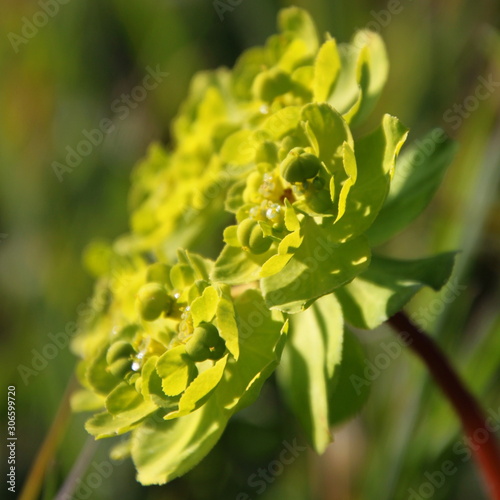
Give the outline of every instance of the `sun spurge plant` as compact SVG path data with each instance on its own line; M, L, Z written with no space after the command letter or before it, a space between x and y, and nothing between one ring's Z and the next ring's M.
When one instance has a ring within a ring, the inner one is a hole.
M366 388L355 391L350 378L362 368L363 356L358 343L344 326L373 329L399 310L423 285L439 289L449 277L454 257L448 254L410 261L390 259L372 250L416 218L433 195L455 147L441 136L423 161L415 161L417 148L410 148L395 162L408 134L396 117L384 115L375 131L360 137L357 129L375 105L387 75L388 65L383 43L377 34L361 30L349 44L338 45L331 36L319 37L309 15L296 7L279 12L279 33L270 37L265 46L246 50L233 68L196 74L187 98L173 124L173 149L165 150L156 144L134 172L131 193L131 232L110 245L94 243L85 254L86 265L98 276L92 316L87 318L73 348L82 359L78 371L83 389L72 398L76 410L99 410L85 426L97 439L127 433L130 437L112 452L117 456L131 455L143 484L164 483L188 471L210 451L221 435L231 415L255 401L265 380L278 366L278 381L316 451L322 452L331 440L330 426L357 413L366 396ZM215 248L221 251L213 261L207 258Z

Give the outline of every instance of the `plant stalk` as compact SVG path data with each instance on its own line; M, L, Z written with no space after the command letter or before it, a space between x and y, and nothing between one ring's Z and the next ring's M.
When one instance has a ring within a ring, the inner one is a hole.
M444 353L432 338L418 328L403 312L399 312L388 320L388 322L409 347L423 360L435 381L440 387L458 415L461 421L468 442L484 480L489 490L492 500L500 500L500 450L495 436L492 432L482 409L477 400L466 387L452 366Z

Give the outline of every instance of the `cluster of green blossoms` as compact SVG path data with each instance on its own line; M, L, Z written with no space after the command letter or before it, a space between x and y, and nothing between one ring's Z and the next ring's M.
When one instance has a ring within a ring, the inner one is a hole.
M321 40L308 14L297 7L279 12L279 34L270 37L264 46L246 50L231 71L225 69L197 74L172 129L174 149L168 152L156 144L133 174L131 232L109 246L94 244L86 254L87 265L98 277L94 311L83 323L81 333L72 348L82 359L77 372L84 388L72 398L76 410L101 410L86 423L87 431L99 438L128 433L130 437L112 451L116 457L132 456L142 484L164 483L188 471L212 449L232 414L256 400L263 382L277 368L280 385L316 450L322 452L331 440L329 426L350 416L360 408L366 391L353 398L350 378L363 359L354 337L344 330L345 323L362 328L374 328L399 309L425 284L438 289L446 280L452 264L449 254L408 262L372 255L372 248L397 232L421 211L440 181L420 175L397 178L394 164L408 133L396 118L385 114L375 131L361 138L351 132L369 115L382 89L388 66L384 47L379 35L365 31L357 33L351 43L338 46L330 35ZM441 171L452 148L448 143L438 146L428 161L440 160L434 171ZM211 260L193 253L202 249L216 258ZM225 245L217 256L217 244L223 237ZM406 202L404 213L397 206Z

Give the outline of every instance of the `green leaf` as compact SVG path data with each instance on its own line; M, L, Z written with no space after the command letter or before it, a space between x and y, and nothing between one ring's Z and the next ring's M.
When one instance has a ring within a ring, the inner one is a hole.
M222 378L227 361L227 355L216 362L214 366L202 372L187 388L182 395L179 404L178 410L168 413L164 419L170 419L182 417L191 413L200 407L205 402Z
M216 395L221 405L234 412L252 403L258 396L264 382L278 365L286 338L287 326L280 311L270 311L265 304L261 294L256 290L247 290L235 300L235 308L238 325L240 354L238 361L230 360L226 368L224 379L217 388Z
M229 413L223 412L216 400L209 400L202 408L182 418L166 421L160 418L149 418L138 428L133 431L131 451L133 460L138 472L136 479L144 485L163 484L185 474L204 458L220 438L229 418Z
M445 138L443 129L435 129L422 140L406 150L397 162L397 166L387 199L379 214L377 219L367 233L371 243L375 245L381 244L400 231L416 218L424 209L432 198L440 185L446 170L457 151L457 144Z
M278 27L281 32L290 34L295 38L303 40L307 45L310 52L313 53L318 49L318 36L314 22L308 12L297 7L290 7L279 11L278 17Z
M158 374L162 379L162 386L164 393L168 396L175 396L183 392L195 377L197 372L195 364L191 360L186 354L184 344L168 350L158 359L156 367Z
M125 382L122 382L112 390L105 401L106 410L113 416L118 416L123 419L127 419L131 421L140 420L157 409L156 405L149 401L144 400L142 394L137 392L134 386L130 385Z
M332 170L335 157L341 158L343 145L346 141L353 147L353 141L351 133L347 124L339 113L326 103L319 104L309 104L304 107L302 113L302 118L304 122L305 132L316 154L326 165L329 170Z
M329 396L329 421L331 426L337 425L353 417L358 414L368 399L370 392L370 382L366 380L365 372L366 366L366 355L361 344L355 335L345 328L342 349L342 359L336 370L335 379L332 390Z
M254 137L254 132L244 129L231 134L225 141L221 149L220 155L223 162L238 166L243 166L251 163L254 159L258 145L258 141Z
M387 196L396 158L406 138L408 131L396 118L389 115L385 115L379 128L369 135L356 142L354 149L357 167L357 175L355 184L351 188L347 198L344 216L335 223L333 230L338 239L348 239L363 233L369 228L376 218Z
M313 97L315 101L320 102L327 101L332 91L341 68L340 56L339 56L335 40L330 39L321 46L315 59L314 70Z
M341 358L344 327L341 308L334 296L330 295L318 300L307 310L292 317L290 338L285 348L282 361L278 371L278 379L288 402L301 423L310 441L318 453L323 453L332 439L330 431L329 396L336 371Z
M356 78L361 90L361 103L351 118L351 123L354 125L364 120L373 109L384 87L387 78L389 66L386 49L381 37L378 33L367 30L362 30L355 34L352 43L353 46L362 46L358 58L356 70Z
M86 370L86 379L96 392L101 394L106 395L120 382L120 379L112 374L107 369L106 354L107 350L107 346L100 349L97 355L93 358L91 360Z
M149 414L145 414L139 420L135 415L127 414L123 414L113 415L108 412L103 412L93 416L93 417L86 421L85 426L86 431L98 439L124 434L139 426L141 423Z
M256 255L243 250L242 248L226 245L217 259L211 278L214 282L218 282L232 285L254 281L258 279L261 267L273 254L275 250L270 250L264 254Z
M370 251L365 238L361 237L339 244L336 240L331 238L330 232L331 228L317 225L312 220L308 219L302 224L301 233L303 240L302 244L282 270L276 274L262 279L261 286L267 305L289 313L299 312L305 308L310 301L330 293L335 289L351 280L369 265Z
M346 286L336 291L335 293L343 309L345 320L353 326L366 329L372 329L377 327L397 312L424 286L428 286L438 290L449 280L454 264L455 253L446 253L435 256L417 260L397 260L373 255L370 266L367 271Z
M267 139L278 140L295 129L300 124L301 108L297 106L288 106L274 113L261 124L261 129L266 132Z
M231 297L231 292L229 287L223 286L221 292L222 294L218 303L216 315L217 317L217 326L219 330L219 335L224 339L227 348L234 358L238 360L239 354L239 348L238 327L236 322L234 306Z
M220 297L214 287L210 286L204 289L202 296L194 300L191 304L191 311L194 327L198 326L202 322L211 322L215 315Z

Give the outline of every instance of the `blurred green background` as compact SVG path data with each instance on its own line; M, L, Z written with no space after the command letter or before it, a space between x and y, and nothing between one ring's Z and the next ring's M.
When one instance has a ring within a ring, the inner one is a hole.
M51 426L53 431L45 447L47 470L30 473L31 480L42 484L40 498L53 499L88 441L83 425L86 416L64 417L64 408L53 426L76 362L68 347L58 348L46 365L35 359L51 339L78 318L81 307L91 295L92 280L81 264L81 252L93 238L113 239L127 230L127 197L131 170L153 140L169 143L169 125L187 91L189 81L196 70L232 65L241 50L262 42L275 31L276 12L289 4L308 8L322 32L328 31L340 41L348 41L357 28L378 29L387 43L391 64L389 82L369 126L375 125L384 111L398 116L411 130L411 139L418 140L432 127L441 126L462 145L434 202L418 220L385 249L397 257L423 256L441 250L461 249L450 301L436 293L421 293L408 310L435 335L487 409L500 423L500 82L500 4L492 0L385 0L318 0L287 2L263 0L145 0L141 2L48 0L1 1L0 94L0 304L2 433L6 427L7 385L17 386L17 487L19 491ZM233 420L221 442L205 461L188 475L164 487L140 487L135 481L132 463L112 464L112 472L87 492L84 488L92 469L78 476L82 489L75 498L133 498L177 500L246 499L330 500L393 499L422 498L445 499L484 499L476 470L463 448L457 420L427 377L419 361L404 352L376 375L369 401L360 418L336 430L336 441L322 458L307 450L269 479L263 492L250 478L261 468L267 469L283 448L283 443L306 443L271 380L257 403ZM115 129L59 181L52 164L59 162L105 117L112 121ZM115 101L141 83L151 67L168 73L144 99L126 113L117 112ZM381 331L358 333L367 350L367 360L374 360L391 338L391 332ZM436 473L448 459L457 470L440 485ZM100 443L89 460L96 465L107 459L108 443ZM481 77L491 83L487 95L473 101ZM2 485L0 498L14 498ZM6 473L6 459L1 461L2 474Z

